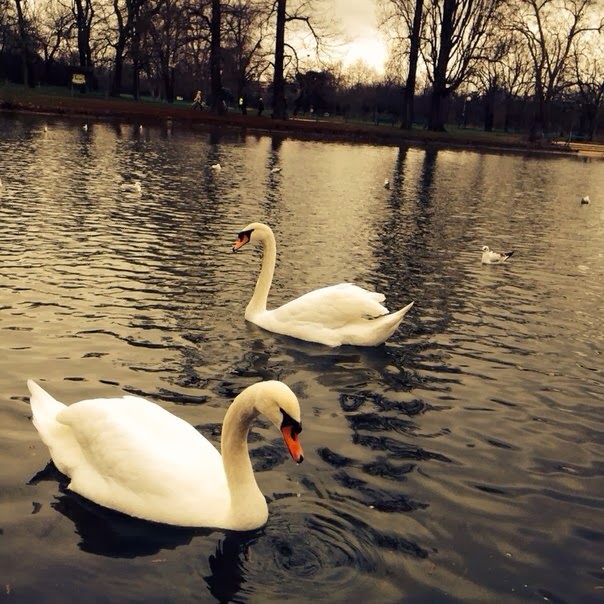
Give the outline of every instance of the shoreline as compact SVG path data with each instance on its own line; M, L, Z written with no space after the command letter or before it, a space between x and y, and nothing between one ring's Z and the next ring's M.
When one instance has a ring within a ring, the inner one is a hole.
M293 117L286 120L277 120L268 116L259 116L251 112L246 115L230 112L222 116L183 105L105 98L95 98L79 96L55 96L27 90L21 95L9 92L0 87L0 112L4 114L12 113L50 115L71 118L92 118L102 120L116 120L137 121L144 124L153 124L169 120L174 122L194 124L209 128L224 128L305 139L396 146L410 146L480 150L491 152L604 159L604 144L561 143L547 142L540 144L531 144L522 136L480 132L473 130L441 133L422 130L407 131L391 125L326 119L312 119L305 117Z

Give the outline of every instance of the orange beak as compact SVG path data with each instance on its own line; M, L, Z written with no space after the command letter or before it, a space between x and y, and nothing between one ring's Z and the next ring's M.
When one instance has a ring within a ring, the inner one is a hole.
M303 451L300 443L298 439L298 434L294 434L292 430L293 426L289 425L281 428L282 435L286 445L289 451L291 456L296 463L301 463L304 459L303 455Z
M245 233L241 233L239 236L238 240L233 244L232 251L234 252L238 250L243 246L250 241L250 237L249 234Z

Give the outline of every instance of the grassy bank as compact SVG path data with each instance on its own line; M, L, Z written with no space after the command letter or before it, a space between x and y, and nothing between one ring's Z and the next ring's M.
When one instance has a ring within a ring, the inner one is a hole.
M190 102L181 101L170 104L148 99L136 101L130 98L108 98L100 94L75 92L71 94L67 88L31 88L10 84L0 84L0 110L6 112L30 112L101 119L122 119L149 124L168 119L178 121L196 123L210 127L224 127L266 132L280 132L291 136L329 140L341 140L396 145L430 145L446 147L478 148L504 151L550 153L576 153L575 149L544 142L538 145L527 143L526 136L500 133L491 133L470 129L450 128L448 132L438 133L421 129L403 130L392 124L379 124L334 118L309 119L305 118L293 118L286 120L275 120L267 116L258 116L252 110L245 116L233 110L222 116L191 108Z

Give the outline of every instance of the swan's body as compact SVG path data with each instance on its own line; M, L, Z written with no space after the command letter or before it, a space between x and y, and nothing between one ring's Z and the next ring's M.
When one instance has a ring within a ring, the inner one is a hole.
M272 310L267 310L267 301L276 263L276 242L271 228L261 223L252 223L239 233L239 237L233 248L233 252L250 241L260 241L264 249L262 267L252 297L245 311L245 319L267 330L300 339L332 346L344 345L375 346L381 344L393 334L414 302L391 314L381 303L386 299L383 294L369 291L347 282L315 290Z
M268 518L267 504L255 480L247 446L247 436L253 419L262 413L280 428L292 456L299 463L303 458L298 436L301 430L299 405L296 396L285 384L275 381L260 382L249 387L236 397L225 416L221 444L222 454L191 425L152 402L133 396L119 398L86 400L67 406L55 400L33 381L28 380L34 424L42 440L48 447L56 467L71 479L69 489L101 505L138 518L174 525L246 530L262 526Z
M497 252L493 251L487 246L482 246L482 255L481 262L484 264L499 264L505 262L510 257L514 254L514 251L506 252Z
M135 181L122 183L120 186L120 191L127 192L139 194L142 192L142 186L140 181L136 180Z

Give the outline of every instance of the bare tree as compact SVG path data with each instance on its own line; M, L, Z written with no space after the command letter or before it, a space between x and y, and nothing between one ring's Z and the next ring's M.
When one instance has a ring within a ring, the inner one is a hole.
M93 4L93 0L72 0L71 9L75 22L77 33L77 44L79 60L79 65L89 76L92 72L93 64L91 40L92 32L92 28L95 12Z
M408 129L412 128L414 117L414 101L421 42L421 37L425 19L424 8L424 0L382 0L381 7L383 12L381 27L395 33L392 50L393 60L398 62L407 61L407 72L403 92L403 103L401 109L401 128Z
M29 18L25 13L27 6L22 4L22 0L14 0L17 15L18 37L22 63L22 71L23 83L29 86L34 86L32 58L34 52L33 45L33 37L31 31L31 24Z
M147 3L147 0L113 0L113 8L117 30L117 36L113 46L115 51L113 75L110 90L111 96L119 96L122 85L122 78L125 54L128 44L134 42L135 50L133 59L138 60L138 54L137 49L138 35L137 27L140 27L141 14L143 6ZM135 96L137 96L137 75L135 75ZM135 66L135 73L138 74L138 70Z
M595 14L602 4L597 0L517 0L514 22L514 27L524 38L532 62L534 94L536 107L530 130L530 140L536 140L546 132L549 125L549 111L552 100L571 83L569 58L577 41L589 31L602 31L604 24L604 18Z
M210 61L211 83L211 106L213 111L219 114L225 113L225 109L223 99L221 47L221 25L222 21L221 12L221 4L220 0L212 0L211 22L210 31L211 36L210 45Z
M432 85L432 91L428 125L429 130L443 131L445 127L444 103L448 96L475 74L478 62L485 56L485 47L492 42L493 27L499 10L504 6L507 0L427 0L425 43L422 47L423 58L428 70L428 77Z
M42 52L44 60L44 81L49 84L50 78L50 73L55 60L65 48L68 39L74 26L73 19L70 10L65 6L59 3L48 2L35 6L35 18L37 22L36 30L38 41L38 45Z
M225 6L224 13L223 42L223 60L225 64L230 64L231 68L225 71L235 73L236 97L244 95L249 82L256 81L271 67L270 52L266 47L267 31L266 22L269 15L264 3L257 0L237 0Z
M319 56L326 40L330 39L332 35L320 0L295 0L289 9L286 5L286 0L275 0L273 10L276 14L275 45L273 83L273 117L283 119L287 118L287 107L285 91L285 52L286 46L291 54L290 58L294 66L294 72L298 71L299 62L296 49L294 45L286 43L286 27L293 29L301 27L304 32L311 37L316 56ZM298 36L301 37L301 31L297 31Z
M597 130L599 110L604 104L604 42L602 34L588 37L575 47L573 55L573 65L574 77L579 94L585 130L589 140L594 140Z

